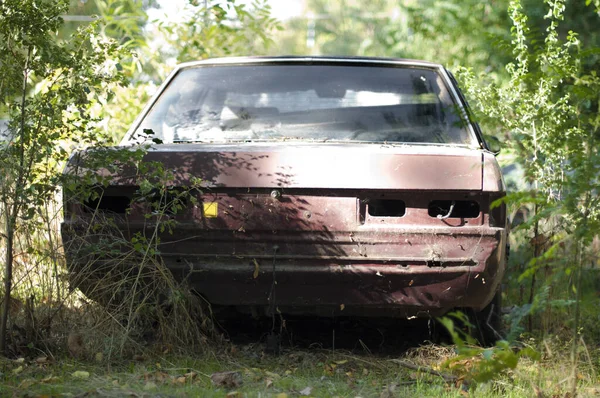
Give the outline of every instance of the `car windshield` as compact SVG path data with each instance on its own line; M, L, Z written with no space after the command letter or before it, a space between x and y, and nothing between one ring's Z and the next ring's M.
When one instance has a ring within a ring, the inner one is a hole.
M137 129L138 133L149 133L166 143L190 142L273 141L287 140L448 144L473 145L475 140L461 117L462 114L439 74L435 70L422 68L390 66L357 66L312 64L263 64L259 65L205 66L183 69L176 75L160 96Z

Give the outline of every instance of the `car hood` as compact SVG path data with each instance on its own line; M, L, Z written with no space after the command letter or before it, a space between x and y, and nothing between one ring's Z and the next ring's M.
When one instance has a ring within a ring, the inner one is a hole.
M174 183L185 184L193 177L200 178L205 187L250 188L328 188L337 189L482 190L483 150L458 147L419 145L345 144L324 143L312 144L283 142L279 143L205 144L163 144L152 147L144 159L148 161L159 161L174 173Z

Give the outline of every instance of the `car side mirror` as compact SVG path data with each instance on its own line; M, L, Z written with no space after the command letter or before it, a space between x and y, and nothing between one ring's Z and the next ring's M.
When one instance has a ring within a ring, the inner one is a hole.
M500 153L502 148L501 142L500 141L497 137L493 136L486 136L485 139L487 146L490 151L496 155Z

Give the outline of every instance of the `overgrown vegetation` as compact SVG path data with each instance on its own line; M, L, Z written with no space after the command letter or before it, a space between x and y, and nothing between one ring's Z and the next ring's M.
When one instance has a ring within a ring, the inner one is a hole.
M148 147L100 149L118 140L144 104L156 80L164 79L168 57L201 57L238 51L251 45L256 53L269 44L268 33L277 26L264 3L258 2L250 7L230 2L224 5L211 1L208 8L190 4L187 11L193 12L185 24L163 23L157 27L168 44L163 52L153 52L138 23L145 14L140 5L133 2L121 4L117 1L95 2L103 21L82 26L65 39L55 37L68 10L69 1L31 1L1 1L2 75L0 82L2 109L7 109L8 136L1 146L1 168L6 171L0 182L3 222L4 309L0 329L1 350L6 354L21 355L43 350L49 354L67 348L76 357L89 357L90 346L109 355L132 355L147 341L187 349L204 346L212 329L203 301L173 279L157 256L158 232L172 227L169 216L181 209L181 204L164 202L173 197L168 174L162 165L141 161ZM140 189L135 199L150 206L147 220L150 232L127 238L111 227L115 221L87 207L93 221L78 241L60 242L59 227L64 203L60 204L60 187L64 187L83 204L92 204L110 183L110 177L91 171L101 169L109 173L130 167ZM202 30L203 37L194 39L194 46L183 46L172 38L184 34L183 27L194 30L197 16L202 15L209 32ZM72 150L89 146L100 148L86 153L76 174L61 173ZM78 278L68 279L64 264L64 254L78 256L82 263ZM94 252L113 252L115 261L110 264L97 264ZM76 290L76 286L105 304L105 308L95 308ZM140 68L140 54L152 59ZM80 330L91 330L84 339ZM225 42L230 43L230 50L220 45ZM231 24L231 12L238 23ZM186 193L177 192L177 201Z
M28 292L24 296L45 294L37 298L51 302L64 299L63 285L60 281L61 266L59 251L60 243L55 237L57 208L55 198L62 181L62 176L58 171L74 146L102 142L102 136L98 136L94 124L95 119L90 111L92 104L103 100L113 85L124 83L118 67L121 54L118 45L98 36L93 25L76 32L68 42L58 43L51 37L61 24L60 15L68 10L65 2L43 1L3 1L0 5L1 68L0 87L0 101L8 109L9 125L8 139L0 147L0 167L3 171L0 181L0 200L3 214L4 290L3 311L0 326L0 349L6 353L7 324L13 289ZM22 282L13 287L13 279Z
M479 83L473 72L463 69L460 74L476 107L489 127L495 126L507 133L507 145L521 161L530 188L510 195L505 199L514 206L530 206L533 215L519 228L534 232L531 244L533 251L529 261L521 266L517 281L529 283L529 297L521 304L529 314L529 331L557 332L556 327L568 326L572 329L573 394L576 390L576 365L580 354L579 343L589 332L596 333L595 326L590 330L581 329L581 313L584 288L583 279L595 278L594 264L599 249L592 244L597 237L600 208L597 192L600 161L598 150L598 95L600 81L595 71L585 69L595 51L583 51L577 32L569 31L566 37L559 37L559 28L565 15L565 1L546 1L548 12L546 17L549 22L543 44L531 40L529 23L520 1L510 2L509 12L513 21L512 38L514 61L506 67L511 79L503 86L481 79L484 83ZM566 315L568 322L563 318L558 325L552 321Z

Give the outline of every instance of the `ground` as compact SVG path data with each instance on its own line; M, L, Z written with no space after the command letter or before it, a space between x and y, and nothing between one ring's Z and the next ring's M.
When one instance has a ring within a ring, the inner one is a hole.
M339 349L313 335L311 344L299 337L293 345L286 341L279 356L265 353L264 336L251 343L253 336L238 337L215 348L208 348L205 354L184 355L172 353L167 349L160 353L137 355L127 360L108 358L100 352L81 361L68 356L52 358L42 353L37 357L5 359L0 362L0 396L35 397L285 397L303 396L324 397L531 397L569 397L571 366L566 345L556 341L544 344L531 340L524 344L545 348L539 362L523 357L516 368L497 375L493 381L478 384L471 379L477 364L484 356L460 360L454 368L447 367L448 360L457 358L456 346L430 343L421 339L391 339L388 343L370 347L373 342L364 330L353 328L347 339L339 338ZM578 374L580 396L600 396L600 382L596 374L598 353L586 346ZM366 333L365 342L356 336Z

